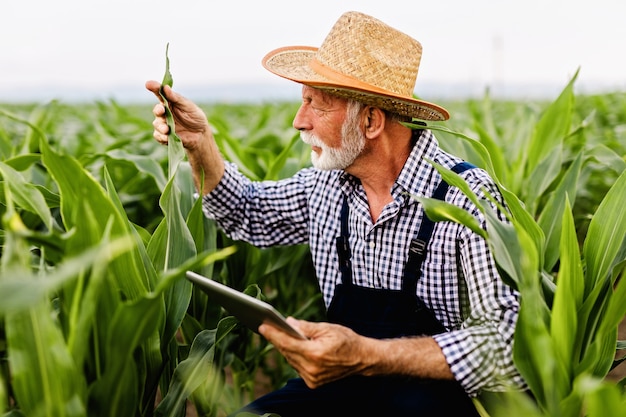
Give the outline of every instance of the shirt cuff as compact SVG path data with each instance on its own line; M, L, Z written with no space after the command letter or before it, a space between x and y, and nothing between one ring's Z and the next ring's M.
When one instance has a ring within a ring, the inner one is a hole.
M220 181L214 189L203 197L203 210L206 216L211 219L218 219L233 215L233 211L240 207L240 196L244 195L244 191L246 187L242 178L238 171L237 166L230 162L225 161L225 171Z

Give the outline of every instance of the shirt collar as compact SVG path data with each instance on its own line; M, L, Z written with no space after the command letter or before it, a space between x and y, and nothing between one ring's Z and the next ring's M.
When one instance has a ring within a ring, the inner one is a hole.
M416 201L405 194L417 196L430 196L432 193L432 185L430 180L434 172L434 168L427 160L435 160L438 148L438 142L430 130L423 129L413 130L413 135L412 139L414 145L399 175L394 184L391 192L394 199L408 199ZM346 195L350 195L360 184L360 179L342 171L339 177L340 187Z
M392 189L392 194L395 198L397 194L406 193L417 196L430 196L432 193L432 183L431 179L434 172L434 167L426 160L435 160L438 149L438 142L430 130L413 130L413 139L415 143L411 152Z

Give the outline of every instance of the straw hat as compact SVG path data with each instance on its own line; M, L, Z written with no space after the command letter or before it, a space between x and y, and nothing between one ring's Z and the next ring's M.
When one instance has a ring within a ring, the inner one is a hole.
M305 46L288 46L271 51L262 60L263 67L284 78L313 87L323 89L335 95L360 101L387 110L422 120L446 120L450 117L448 111L438 105L413 98L413 92L423 49L418 41L372 17L358 12L346 12L339 18L322 44L320 48Z

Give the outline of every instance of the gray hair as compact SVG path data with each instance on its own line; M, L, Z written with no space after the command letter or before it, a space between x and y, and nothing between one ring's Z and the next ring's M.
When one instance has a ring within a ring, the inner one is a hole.
M355 118L368 104L364 103L364 102L352 99L348 99L347 108L346 114L347 118ZM408 123L412 122L412 117L403 115L387 110L381 108L385 115L388 120L392 122L399 123L405 122Z

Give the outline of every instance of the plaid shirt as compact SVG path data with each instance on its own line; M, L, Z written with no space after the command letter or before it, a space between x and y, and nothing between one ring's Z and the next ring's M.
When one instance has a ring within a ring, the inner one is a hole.
M420 204L412 196L431 197L441 178L427 159L450 168L461 160L440 149L431 131L423 130L391 191L393 201L385 207L376 222L372 224L365 192L358 179L339 170L329 171L305 168L289 179L267 182L252 182L240 173L234 164L227 163L224 176L216 188L202 199L205 214L216 221L231 238L246 241L259 247L309 243L317 275L326 306L330 304L336 284L341 282L335 240L340 234L340 209L345 194L350 204L349 235L352 257L353 279L356 285L400 290L410 242L416 236L424 214ZM525 386L512 361L512 346L519 305L518 294L500 280L486 241L463 226L452 222L436 222L416 293L433 311L449 332L433 336L441 348L454 375L469 395L475 396L482 390L498 391ZM504 206L502 197L492 180L483 169L471 169L461 174L474 192L483 199L487 192ZM485 225L485 217L457 187L450 187L445 200L465 209Z

